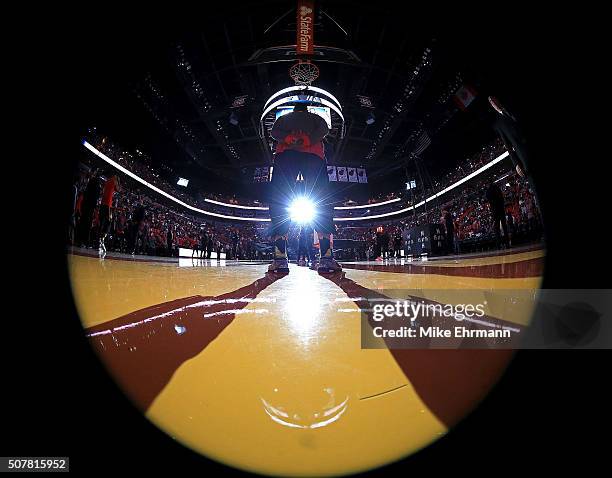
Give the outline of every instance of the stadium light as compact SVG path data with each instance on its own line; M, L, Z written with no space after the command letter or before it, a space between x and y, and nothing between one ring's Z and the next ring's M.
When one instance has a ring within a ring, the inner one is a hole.
M180 176L177 182L177 185L181 186L186 187L188 186L189 180L181 177Z
M305 197L298 197L291 203L288 209L290 216L291 220L297 223L302 224L308 224L315 218L316 214L315 206L313 202L309 199Z

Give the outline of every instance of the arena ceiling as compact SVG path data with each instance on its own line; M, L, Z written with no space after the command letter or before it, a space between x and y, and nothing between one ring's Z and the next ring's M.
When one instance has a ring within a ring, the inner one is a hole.
M277 90L293 85L287 71L295 61L295 1L274 1L232 5L224 11L210 12L200 28L184 33L134 32L116 33L91 59L108 77L104 100L100 100L88 126L95 123L123 142L151 150L153 156L179 171L194 175L211 171L221 176L248 179L254 167L271 163L271 152L259 135L259 120L265 101ZM486 95L492 91L503 96L503 85L494 77L500 73L493 61L483 64L482 45L489 40L485 33L469 38L444 31L422 30L417 18L410 18L396 9L377 7L374 2L327 2L319 1L315 26L315 60L321 75L312 85L329 90L340 100L346 120L344 137L329 138L331 163L364 166L373 174L376 170L392 174L406 165L415 154L423 158L434 175L447 169L494 137L485 112ZM468 112L458 110L452 98L457 89L467 83L479 93ZM375 120L371 125L365 122L371 114ZM360 97L372 103L367 108ZM179 147L180 155L168 143Z

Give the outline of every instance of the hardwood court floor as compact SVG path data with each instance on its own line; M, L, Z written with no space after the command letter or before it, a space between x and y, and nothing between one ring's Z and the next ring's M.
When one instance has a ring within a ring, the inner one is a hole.
M366 470L409 455L441 436L482 399L504 370L513 352L504 350L362 350L360 304L365 294L393 295L396 289L412 289L415 295L446 303L459 300L447 290L486 295L492 303L505 300L517 291L538 289L542 277L544 251L535 247L501 254L445 258L423 262L392 260L381 263L344 263L344 273L325 278L306 268L291 266L288 276L266 275L267 263L149 260L127 256L87 257L88 251L71 250L68 257L74 296L86 334L129 398L157 425L180 442L205 455L242 469L278 475L328 475ZM528 323L531 310L498 318L520 328Z

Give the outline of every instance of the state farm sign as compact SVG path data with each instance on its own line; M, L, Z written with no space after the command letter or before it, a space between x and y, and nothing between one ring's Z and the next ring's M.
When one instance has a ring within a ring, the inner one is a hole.
M297 34L296 49L298 55L313 55L314 51L314 42L313 38L314 28L314 2L306 0L298 0L297 17Z

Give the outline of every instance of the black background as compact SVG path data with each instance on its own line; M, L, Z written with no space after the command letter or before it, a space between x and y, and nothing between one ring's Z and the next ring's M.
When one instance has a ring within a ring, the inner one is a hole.
M5 265L5 308L2 318L3 351L1 397L1 456L70 456L72 471L187 473L239 473L195 454L153 426L126 400L85 342L72 300L66 269L65 246L65 221L68 216L72 160L81 153L77 139L85 113L82 101L92 89L100 92L100 100L113 93L108 83L119 70L110 66L135 61L126 43L144 41L161 28L143 18L129 17L147 28L124 33L112 22L124 17L124 10L100 18L100 12L77 11L75 18L62 13L47 31L30 24L31 49L20 60L34 68L31 76L23 70L25 92L17 94L21 116L8 118L18 132L10 140L16 151L5 154L3 168L5 188L5 238L15 237L3 250L12 263ZM547 248L544 288L609 288L610 231L602 232L602 245L583 247L575 241L575 230L610 223L610 211L606 196L605 151L596 145L599 120L595 113L600 104L596 70L601 60L594 50L600 40L591 35L598 30L574 11L535 14L521 9L482 14L478 21L472 7L451 17L452 32L496 73L503 72L504 82L515 91L514 108L524 120L534 152L533 172L545 221ZM590 471L608 460L610 413L610 353L599 351L519 351L503 378L479 407L446 436L415 455L372 473L434 473L449 465L456 474L528 473L535 469L550 472ZM483 27L494 40L482 43Z

